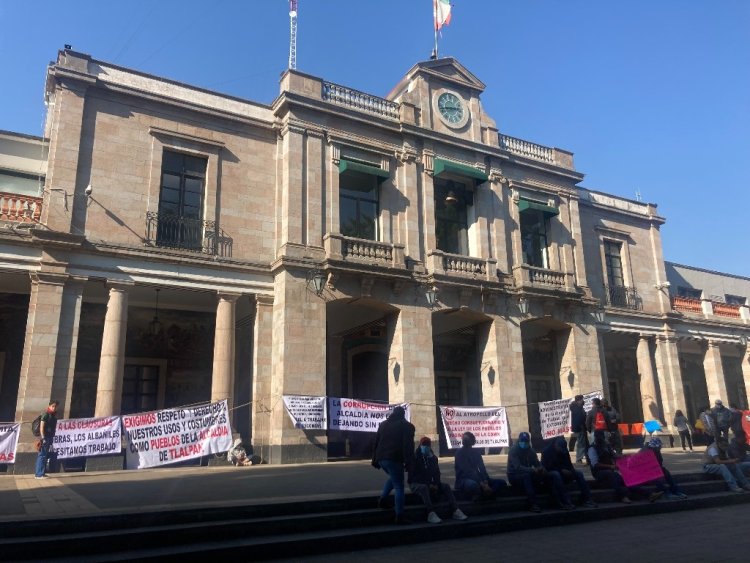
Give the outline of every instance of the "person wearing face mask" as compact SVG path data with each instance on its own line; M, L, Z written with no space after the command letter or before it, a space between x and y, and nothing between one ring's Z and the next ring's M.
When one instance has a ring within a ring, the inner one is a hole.
M489 476L483 461L482 455L479 450L472 447L476 444L476 439L472 432L465 432L462 436L462 447L458 449L455 455L454 465L456 478L455 485L456 490L460 491L474 500L487 499L493 498L507 487L507 483L501 479L494 479Z
M537 454L530 444L530 436L528 432L521 432L516 442L511 448L508 455L508 461L507 472L510 484L515 488L523 490L527 497L529 510L533 512L542 512L536 500L536 489L549 481L549 476L539 460Z
M431 448L431 439L423 436L415 453L415 461L409 474L408 481L412 493L419 495L427 508L428 512L427 522L432 523L441 523L441 519L434 510L433 501L442 496L448 501L451 517L455 520L464 520L468 518L458 507L452 489L448 484L442 483L438 461Z

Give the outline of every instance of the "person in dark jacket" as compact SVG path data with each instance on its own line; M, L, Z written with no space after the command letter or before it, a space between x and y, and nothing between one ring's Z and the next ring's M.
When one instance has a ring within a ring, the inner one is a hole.
M606 413L601 401L602 400L596 397L592 399L592 409L588 412L585 425L588 432L592 435L595 430L607 430ZM596 416L601 413L601 416Z
M395 523L400 524L409 523L404 514L404 469L410 470L413 465L415 427L405 419L405 411L403 407L397 405L389 417L380 424L376 436L372 465L385 471L388 477L378 502L378 507L385 507L386 498L390 495L391 490L395 490Z
M441 519L434 510L433 499L442 496L448 501L452 519L464 521L468 517L459 509L451 488L448 484L442 483L438 461L431 448L431 439L425 436L420 440L420 444L415 453L414 465L409 473L408 482L413 493L420 496L428 510L427 522L432 523L440 523Z
M511 486L524 492L527 497L529 510L533 512L542 512L536 501L536 490L540 487L552 482L541 464L535 451L530 444L530 435L526 432L521 432L516 442L511 448L508 455L507 473ZM551 484L564 488L561 482Z
M629 504L632 502L630 498L631 493L617 469L616 462L617 455L607 441L604 430L595 430L593 444L589 447L588 454L591 472L596 481L602 483L606 486L615 490L616 497L624 503Z
M574 401L570 403L571 419L571 431L576 441L575 445L576 459L576 463L584 463L586 451L588 447L588 438L586 430L586 413L584 409L584 400L583 395L575 395Z
M664 475L663 479L659 479L654 482L658 492L661 492L666 500L681 499L688 499L687 495L681 491L668 470L664 465L663 457L661 452L662 442L660 438L652 438L640 449L645 450L651 450L654 454ZM653 502L654 493L648 498Z
M53 444L57 423L56 411L59 404L58 400L51 400L45 412L41 415L39 453L36 461L35 470L35 479L46 479L47 466L50 459L56 455L53 450Z
M597 507L591 497L590 489L582 472L573 467L564 437L556 437L542 452L541 463L553 483L553 491L561 508L568 510L574 507L565 488L566 483L576 481L582 497L582 505L586 507ZM556 485L559 481L563 486Z
M479 450L472 447L476 444L476 439L472 432L465 432L462 436L462 447L456 451L454 463L455 473L455 488L476 500L480 498L492 498L502 491L507 487L507 483L501 479L494 479L489 476L483 461L482 455Z
M750 457L748 454L750 447L747 442L747 438L744 431L740 429L729 442L729 447L728 452L729 457L737 460L737 466L746 476L750 476Z

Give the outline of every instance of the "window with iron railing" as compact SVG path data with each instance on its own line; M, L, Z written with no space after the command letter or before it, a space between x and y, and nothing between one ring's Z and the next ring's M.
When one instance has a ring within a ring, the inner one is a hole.
M605 285L606 304L610 306L635 310L642 310L642 301L635 288L620 286Z
M203 251L204 233L203 210L205 175L208 159L165 150L163 154L156 240L157 246Z

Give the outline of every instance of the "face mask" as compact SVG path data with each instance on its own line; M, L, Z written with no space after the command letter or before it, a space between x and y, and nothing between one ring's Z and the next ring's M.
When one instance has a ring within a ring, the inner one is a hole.
M520 449L528 449L529 445L529 443L527 442L519 442L518 444Z
M426 456L428 456L430 452L430 447L425 445L421 445L423 446L420 446L421 453Z

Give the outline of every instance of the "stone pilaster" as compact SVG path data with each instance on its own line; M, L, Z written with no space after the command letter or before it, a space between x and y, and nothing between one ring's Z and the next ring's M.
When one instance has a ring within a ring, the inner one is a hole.
M566 198L568 210L567 215L567 222L568 238L571 243L566 245L566 261L570 260L570 266L566 271L573 272L577 286L586 289L589 285L586 274L587 270L585 260L584 245L580 243L582 237L579 205L579 201L577 196L568 195Z
M411 405L411 421L415 425L417 435L424 435L436 438L436 414L434 406L436 400L432 332L432 312L429 308L417 304L413 305L403 304L397 316L392 317L388 327L389 352L388 373L389 403L406 402L416 403Z
M715 400L719 399L727 403L727 393L726 382L723 370L720 346L718 342L710 340L704 357L704 368L709 400L711 406Z
M659 335L656 340L656 349L655 358L658 381L661 389L662 403L665 421L670 426L676 410L681 410L687 414L687 406L684 391L684 385L679 360L677 341L673 335Z
M305 157L304 161L306 168L304 180L304 209L302 217L302 228L304 235L303 243L312 246L322 246L323 228L323 215L324 171L323 160L324 156L323 135L320 131L307 129L305 137Z
M509 251L506 232L506 227L509 219L507 213L507 180L498 169L491 169L487 186L488 196L491 200L487 213L489 217L488 230L490 234L490 256L496 258L498 267L502 272L508 273L512 270L508 255Z
M129 290L133 287L133 283L115 282L109 282L109 294L103 332L100 364L95 411L95 417L110 416L120 414L124 371L126 334L127 330Z
M659 410L653 363L650 347L650 338L646 335L640 335L639 338L636 351L636 357L639 374L641 400L643 416L644 421L661 419Z
M567 333L561 332L557 343L560 354L560 385L562 396L566 398L602 389L605 395L608 391L602 376L600 351L597 331L591 326L573 323Z
M396 175L398 187L392 202L391 212L397 215L394 218L395 229L393 242L399 242L405 246L405 255L420 263L424 263L425 259L420 228L420 206L417 202L424 201L424 194L420 198L419 187L420 183L419 170L419 164L416 157L416 153L410 152L398 153ZM408 205L403 205L403 198L412 203ZM433 246L428 248L434 248L434 241Z
M302 243L303 198L302 196L307 169L303 166L304 142L304 128L286 124L282 130L281 149L280 161L282 168L280 176L280 203L277 207L277 247L283 250L286 245L298 245Z
M229 408L232 408L233 398L235 355L235 330L236 302L241 295L223 292L218 294L218 299L216 316L214 346L211 394L211 403L228 399Z
M489 327L486 339L485 350L482 355L483 361L491 361L497 372L497 383L489 391L493 402L489 403L486 398L484 404L488 406L501 406L510 405L506 410L509 427L509 434L511 438L522 431L527 431L529 427L528 414L526 405L527 401L526 383L523 360L523 348L520 324L501 317L493 317ZM487 374L483 373L483 377L489 382ZM483 392L487 391L483 381Z
M252 441L254 453L261 456L264 460L268 460L268 449L270 434L270 408L272 404L271 387L273 363L273 296L255 295L255 302L256 308L253 335L253 393L252 416Z

